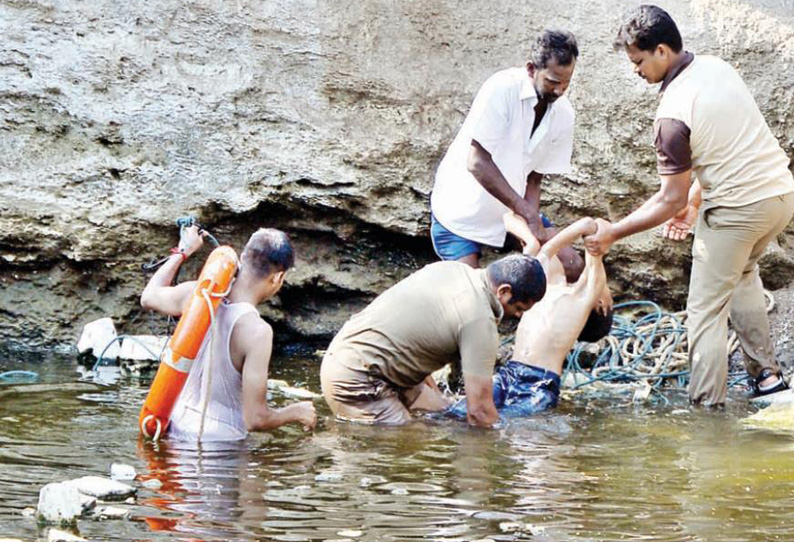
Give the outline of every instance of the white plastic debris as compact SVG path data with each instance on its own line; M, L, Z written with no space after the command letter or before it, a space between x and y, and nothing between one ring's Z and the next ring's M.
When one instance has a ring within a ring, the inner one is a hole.
M117 333L111 318L105 317L89 323L84 326L83 331L77 345L78 351L82 354L92 350L94 356L99 357L107 346L108 348L103 357L112 358L118 357L120 349L117 340ZM108 347L112 340L113 344Z
M74 487L81 493L103 500L123 500L130 496L135 494L136 490L134 487L106 478L95 476L86 476L65 483Z
M124 360L139 361L158 361L159 356L168 340L168 337L160 337L152 335L138 335L129 337L123 339L119 353L119 358Z
M81 496L77 488L68 483L52 483L44 486L40 491L37 512L37 518L40 523L55 524L63 524L68 525L75 524L78 517L82 514L83 510L81 503Z
M137 474L135 468L129 465L117 463L113 463L110 468L110 476L112 480L121 481L125 481L134 480Z

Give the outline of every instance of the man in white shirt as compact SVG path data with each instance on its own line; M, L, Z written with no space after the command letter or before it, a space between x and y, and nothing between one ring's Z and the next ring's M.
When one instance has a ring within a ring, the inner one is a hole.
M574 110L564 94L569 85L578 55L578 46L573 35L566 31L546 30L536 41L530 61L525 68L511 68L493 74L481 87L461 128L438 168L431 200L432 219L431 234L435 251L443 260L457 260L478 268L482 245L501 247L507 237L502 217L509 210L526 219L533 235L543 244L557 232L539 211L540 187L543 174L563 174L570 171L573 140ZM569 245L559 253L569 280L574 282L583 268L583 259Z

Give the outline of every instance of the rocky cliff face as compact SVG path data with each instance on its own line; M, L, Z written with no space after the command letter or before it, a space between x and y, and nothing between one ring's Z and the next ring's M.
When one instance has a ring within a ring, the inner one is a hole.
M426 1L341 3L307 0L92 1L0 0L0 297L0 338L30 345L72 342L84 322L109 314L128 331L146 330L148 318L139 314L137 296L144 283L139 264L163 254L177 241L173 218L192 213L223 242L239 247L260 225L286 229L297 244L298 263L280 297L262 311L285 332L304 337L328 338L348 315L397 280L434 258L428 235L430 194L435 166L457 130L479 85L495 70L525 63L528 38L548 25L568 28L578 36L582 53L569 95L578 113L574 173L545 180L545 211L562 225L585 213L618 219L657 188L651 129L657 91L635 76L624 56L611 52L611 38L628 1ZM790 0L683 0L663 2L679 23L689 50L723 56L743 74L788 155L794 155L794 3ZM653 297L676 308L681 305L686 288L688 246L668 244L647 233L617 246L608 260L612 281L628 297ZM784 286L794 276L790 230L778 250L766 259L764 276L769 286ZM183 276L196 273L200 262L191 262Z

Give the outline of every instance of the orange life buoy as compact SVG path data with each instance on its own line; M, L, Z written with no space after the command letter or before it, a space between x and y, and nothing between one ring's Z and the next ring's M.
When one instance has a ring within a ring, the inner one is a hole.
M167 428L172 410L182 390L211 323L210 304L214 313L223 297L227 294L237 269L237 255L231 247L222 246L213 250L203 268L195 288L181 316L167 347L161 357L159 367L139 416L139 424L142 434L148 438L158 439Z

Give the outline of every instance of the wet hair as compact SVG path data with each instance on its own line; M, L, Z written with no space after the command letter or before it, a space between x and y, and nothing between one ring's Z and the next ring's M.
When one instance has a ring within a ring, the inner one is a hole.
M578 46L576 39L572 33L561 30L553 30L547 29L534 41L531 51L530 60L536 69L545 69L552 58L556 61L558 65L567 66L574 62L579 54Z
M582 330L579 335L578 340L585 342L595 342L608 335L611 329L613 321L613 312L611 308L606 315L594 308L591 312Z
M513 254L500 259L490 264L486 270L491 283L496 286L506 284L511 287L512 295L509 303L523 302L538 302L545 294L546 288L546 277L540 262L536 259L526 255L518 254Z
M292 245L286 233L276 229L261 228L250 237L243 250L241 257L244 266L249 269L258 277L266 277L275 272L286 271L294 265L294 253Z
M661 44L666 44L676 53L681 52L683 45L681 35L675 23L669 14L658 6L645 4L635 8L626 15L626 21L619 29L613 45L615 50L621 50L633 45L642 51L651 51Z

